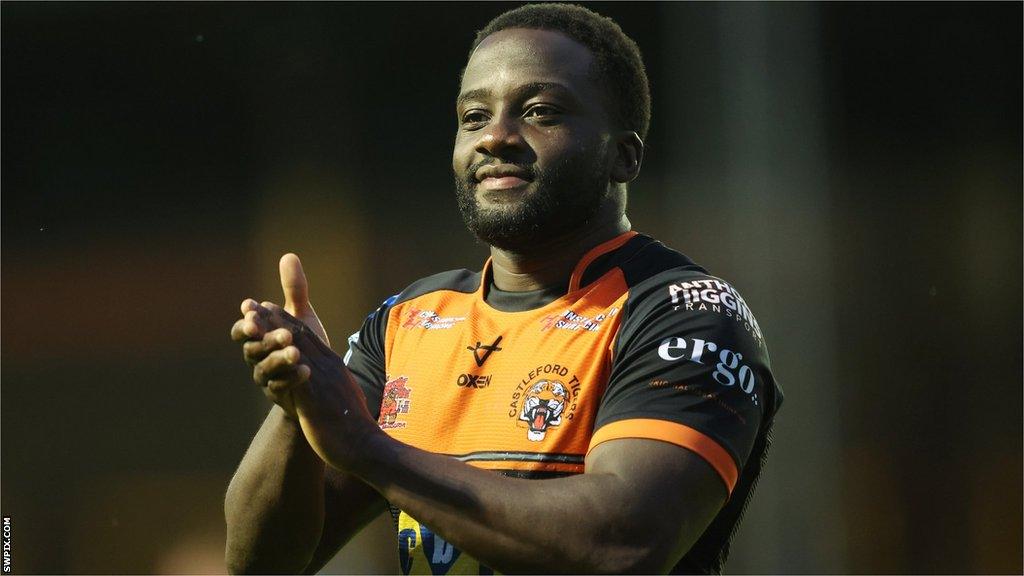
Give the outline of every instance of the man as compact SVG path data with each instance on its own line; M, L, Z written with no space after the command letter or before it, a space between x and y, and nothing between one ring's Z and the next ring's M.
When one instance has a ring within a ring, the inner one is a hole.
M774 382L760 329L739 293L680 254L631 229L625 214L627 184L639 174L650 109L646 77L636 45L611 21L574 5L529 5L501 15L479 33L461 80L453 161L459 205L469 229L492 247L482 272L451 271L420 280L378 308L351 339L344 361L327 346L327 337L308 300L308 287L297 257L287 254L280 262L286 307L246 300L232 331L263 390L276 403L244 458L226 496L229 568L233 571L315 572L363 525L389 506L395 520L401 568L407 573L577 572L719 572L732 534L759 473L781 393Z

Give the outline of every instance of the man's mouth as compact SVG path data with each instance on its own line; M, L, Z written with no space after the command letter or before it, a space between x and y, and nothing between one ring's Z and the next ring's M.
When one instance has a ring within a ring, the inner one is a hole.
M502 176L498 177L486 177L481 180L479 186L483 190L491 191L504 190L509 190L522 187L529 184L529 180L515 176Z
M511 190L524 187L533 180L533 174L528 168L513 164L507 163L505 164L487 164L477 167L472 171L473 179L477 181L479 189L486 191L496 191Z

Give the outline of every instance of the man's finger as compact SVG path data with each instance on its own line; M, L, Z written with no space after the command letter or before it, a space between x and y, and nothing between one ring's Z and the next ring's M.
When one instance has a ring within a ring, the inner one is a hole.
M291 252L281 257L279 264L280 279L285 298L285 308L288 312L297 317L304 314L309 304L308 295L308 284L299 257Z
M295 366L288 378L276 378L268 381L267 387L271 392L278 393L285 391L292 387L307 382L311 374L311 369L306 364L300 364Z
M234 323L231 330L231 339L237 342L241 342L262 337L262 331L259 325L250 318L244 318Z
M274 351L282 349L287 346L292 344L292 333L286 329L278 329L269 332L260 340L251 340L243 343L243 357L246 362L252 365L262 361L269 354Z
M248 340L248 336L244 333L243 326L246 320L242 319L235 322L231 327L230 336L233 341L239 342L243 341Z
M251 310L246 312L244 318L238 321L232 326L231 333L231 338L238 342L249 340L262 338L265 330L263 321L260 319L258 310Z
M242 314L244 315L251 310L255 310L258 304L255 300L251 298L246 298L241 304L240 309Z
M290 314L287 310L276 304L270 301L265 301L260 303L259 310L261 320L266 328L288 328L294 334L309 329L304 323Z
M289 346L283 349L269 353L266 358L255 365L253 371L253 378L256 383L261 386L267 386L270 380L285 380L289 379L295 369L301 354L295 346Z

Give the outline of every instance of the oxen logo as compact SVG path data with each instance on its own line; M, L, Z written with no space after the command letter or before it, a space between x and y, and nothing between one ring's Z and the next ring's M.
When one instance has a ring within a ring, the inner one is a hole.
M382 429L399 428L405 427L406 423L398 420L399 415L409 413L411 389L407 386L408 378L403 375L388 381L384 387L379 420L379 424Z
M543 440L549 427L559 426L562 421L561 417L563 412L568 404L569 394L564 384L560 381L542 380L536 383L527 391L523 401L522 409L519 415L519 420L528 423L528 439L532 441L539 441Z
M493 344L485 345L478 340L475 346L467 346L467 350L473 352L475 361L478 367L482 367L484 363L490 355L491 353L503 350L497 345L502 341L502 336L499 335ZM478 354L480 350L484 351L482 355Z

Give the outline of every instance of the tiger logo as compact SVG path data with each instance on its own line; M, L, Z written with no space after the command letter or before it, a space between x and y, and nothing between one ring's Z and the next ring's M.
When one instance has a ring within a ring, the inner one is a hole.
M390 380L386 383L383 390L379 420L380 429L405 427L406 423L397 421L398 416L409 412L411 389L407 387L408 377L401 376Z
M544 439L548 428L560 425L562 414L569 400L568 390L562 382L550 380L540 380L527 391L518 420L528 423L528 437L530 441L538 442Z

